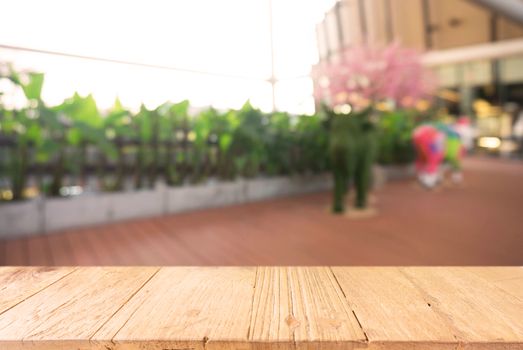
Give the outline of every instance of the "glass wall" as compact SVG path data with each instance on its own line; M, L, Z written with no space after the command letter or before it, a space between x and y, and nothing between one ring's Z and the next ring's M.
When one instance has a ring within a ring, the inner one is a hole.
M473 117L476 127L476 134L479 146L493 152L500 152L508 155L521 148L523 137L523 56L515 56L492 61L477 61L436 67L434 70L441 86L439 97L450 116L467 115Z

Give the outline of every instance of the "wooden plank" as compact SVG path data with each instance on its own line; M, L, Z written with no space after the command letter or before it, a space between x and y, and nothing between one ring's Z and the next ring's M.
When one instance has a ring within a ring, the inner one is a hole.
M97 238L101 236L102 238L102 243L111 251L110 255L111 265L124 266L140 265L131 250L128 241L119 237L119 232L114 229L115 225L112 224L104 228L102 235L98 234ZM104 265L100 262L96 263L100 265Z
M91 266L98 265L99 261L96 256L97 252L91 247L88 240L84 235L89 235L91 230L89 229L82 229L74 232L71 232L65 235L68 241L68 244L71 248L71 252L72 258L76 265L85 266Z
M523 301L523 267L467 267L468 270L508 293L516 297L521 301Z
M388 347L401 349L405 342L415 342L427 348L452 349L456 348L456 339L450 326L431 306L429 301L401 272L398 268L388 267L364 267L360 268L332 267L333 272L341 287L350 305L364 330L370 344L377 347L387 345Z
M255 268L237 267L205 268L191 267L163 267L149 283L106 324L91 338L93 342L105 344L109 341L124 348L139 348L146 345L152 348L180 348L203 349L204 345L208 349L246 345L250 314L253 297L255 276Z
M506 292L514 296L520 300L521 301L523 301L523 277L518 277L520 278L516 278L503 280L493 282L494 285L502 289Z
M47 238L48 239L48 243L53 261L54 265L59 266L67 266L74 265L74 258L72 254L72 250L66 237L66 232L56 234L49 234Z
M2 266L6 265L6 244L4 240L0 240L0 266Z
M29 265L28 253L27 248L26 239L23 238L19 239L6 240L6 266L22 266Z
M30 267L0 267L0 315L17 304L23 301L64 277L72 272L74 268L31 267Z
M176 238L176 234L165 228L159 226L157 222L165 220L163 218L154 221L145 221L144 224L150 231L155 233L155 239L160 243L164 250L168 251L169 257L168 265L204 265L208 264L203 253L201 257L195 254L184 245Z
M124 240L116 237L113 241L110 237L115 235L113 228L114 224L91 229L82 236L88 243L92 250L97 265L106 266L116 266L114 265L126 266L133 265L132 260L133 254L127 247L123 241ZM122 259L121 256L127 257L126 264L121 263ZM143 249L148 249L144 245ZM131 234L131 232L127 232L127 234Z
M233 265L238 264L238 261L217 247L212 240L209 241L210 235L205 235L205 226L202 227L196 226L197 224L191 222L184 224L183 223L177 225L175 220L170 219L172 218L166 218L155 223L167 234L173 245L179 247L188 252L190 252L192 257L200 261L198 264L211 265ZM191 224L193 225L191 229Z
M295 331L295 341L299 348L308 347L315 349L325 342L328 347L340 346L344 348L360 347L366 338L351 308L344 298L343 293L330 269L325 267L316 267L314 268L294 268L290 269L289 287L293 300L292 309L299 324Z
M5 267L0 269L0 350L99 349L103 350L174 349L210 350L240 349L244 350L269 349L352 349L361 348L386 350L397 349L523 349L523 301L495 283L499 281L519 281L523 274L523 268L469 268L323 267L164 267L104 268L98 267L49 269Z
M347 302L330 269L323 267L298 268L294 267L268 267L258 268L250 328L249 340L254 343L267 346L271 343L276 343L282 348L293 348L295 344L299 348L319 348L320 344L331 348L340 347L345 349L355 346L362 346L365 341L365 336Z
M158 268L108 268L94 267L76 270L45 289L0 315L0 348L4 350L19 349L26 344L32 344L37 348L45 349L60 348L86 348L90 346L89 339L157 272Z
M41 235L27 238L27 247L28 251L29 265L36 266L48 266L53 265L52 255L48 243L46 235Z
M149 253L148 260L147 258L148 264L169 265L172 260L172 254L169 250L159 239L159 234L150 228L150 226L146 224L147 220L140 220L128 225L132 228L132 234L131 239L140 243L140 245Z
M475 275L465 268L402 268L401 270L426 298L435 312L448 323L459 342L463 344L467 344L478 348L486 343L499 344L500 349L523 344L523 303L518 299Z
M249 329L249 340L258 343L266 343L271 342L283 344L283 348L288 347L288 344L294 342L294 332L299 323L293 313L292 306L292 296L289 290L289 278L287 268L271 267L259 267L257 271L255 289Z
M111 225L112 234L114 239L115 239L126 247L125 251L132 259L136 265L150 265L152 264L151 260L152 252L149 251L149 247L145 246L141 241L136 235L132 226L128 223L119 222Z

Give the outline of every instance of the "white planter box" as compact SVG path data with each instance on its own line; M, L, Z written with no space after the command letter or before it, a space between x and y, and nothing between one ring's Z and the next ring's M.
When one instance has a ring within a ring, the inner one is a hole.
M160 186L153 190L142 190L131 192L87 194L72 198L61 198L39 199L25 202L0 205L0 238L30 235L76 227L107 223L120 220L169 214L199 209L245 203L283 196L329 190L332 186L332 179L330 174L317 175L265 178L249 180L242 179L232 182L217 182L200 185L177 187ZM374 187L379 188L387 181L408 178L414 174L414 166L404 166L382 167L376 166L374 170Z
M109 221L115 221L134 218L161 215L165 213L165 188L159 188L152 190L141 190L133 192L125 192L108 194L109 200L109 206L107 216Z
M245 201L245 192L246 182L242 180L232 182L220 182L198 186L187 186L167 189L167 204L166 213L176 213L190 210L228 205L237 204L241 203Z
M61 198L39 199L32 201L0 205L0 238L49 232L76 227L107 223L114 221L175 213L198 209L238 204L293 194L306 193L314 191L327 190L331 185L330 176L324 175L301 177L282 177L263 179L246 180L242 179L232 182L217 182L200 185L177 187L172 188L161 186L153 190L142 190L131 192L87 194L71 198Z
M288 195L293 195L303 193L307 193L325 190L332 188L332 180L330 175L324 174L326 175L316 175L289 177L281 177L270 179L261 179L249 181L248 186L248 198L251 200L259 200Z
M405 165L392 165L384 167L386 175L386 180L388 181L401 180L409 178L414 177L416 173L415 166L414 164L409 164Z
M257 200L262 200L274 197L283 196L289 193L291 185L287 178L281 177L275 177L277 178L265 179L257 179L248 181L247 185L246 196L250 201Z
M7 236L19 236L36 234L40 232L43 224L42 205L42 200L38 199L33 201L21 202L5 204L0 205L0 238Z
M44 204L44 225L41 229L41 232L54 231L73 227L100 224L109 221L108 213L111 207L110 198L110 194L90 194L71 198L50 198L43 200Z

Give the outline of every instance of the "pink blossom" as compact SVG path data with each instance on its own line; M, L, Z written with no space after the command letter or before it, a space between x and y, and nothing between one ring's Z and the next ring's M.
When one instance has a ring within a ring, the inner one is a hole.
M420 53L416 50L402 47L397 44L392 44L385 47L355 46L345 49L338 57L332 58L332 62L321 62L313 68L312 74L315 85L315 99L323 101L332 107L346 103L355 105L389 101L394 102L397 106L406 107L413 107L418 100L429 99L435 90L436 86L434 77L429 70L422 65Z

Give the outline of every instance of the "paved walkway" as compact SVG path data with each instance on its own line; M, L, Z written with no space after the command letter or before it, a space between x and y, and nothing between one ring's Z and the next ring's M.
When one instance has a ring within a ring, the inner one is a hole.
M461 187L445 186L436 191L428 192L420 188L412 181L390 183L375 193L376 205L381 214L373 219L354 220L341 216L332 216L326 209L330 198L328 192L175 215L124 222L90 228L78 229L42 236L0 242L0 265L523 265L523 163L482 158L468 159L465 168L465 184Z

